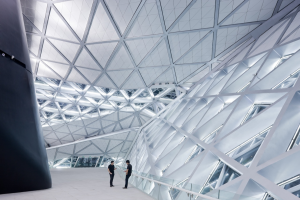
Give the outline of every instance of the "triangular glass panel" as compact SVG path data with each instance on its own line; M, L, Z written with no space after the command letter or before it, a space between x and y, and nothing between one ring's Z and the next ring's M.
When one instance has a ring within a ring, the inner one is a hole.
M148 91L146 90L145 90L139 94L138 97L142 98L151 97Z
M74 90L67 82L63 82L65 83L62 83L61 88L64 89L73 89Z
M35 82L36 83L48 85L47 83L42 80L38 77L36 77Z
M67 1L63 2L55 3L55 6L68 23L80 38L82 38L83 37L85 28L88 22L88 16L89 16L93 1L78 0L76 1Z
M74 119L76 117L74 116L65 114L65 118L68 120Z
M130 90L126 90L127 95L130 97L138 90L136 89L132 89Z
M169 193L173 200L176 199L176 198L180 192L180 190L176 189L172 188L174 189L170 189L169 192ZM189 178L189 177L181 181L174 185L177 187L183 188L188 180Z
M53 119L62 120L63 120L62 116L60 115L55 116Z
M115 91L112 96L124 97L120 91Z
M123 103L117 102L116 101L116 105L119 106Z
M87 85L79 83L73 82L82 90L84 90L86 86Z
M179 3L175 0L163 0L165 1L161 1L161 3L164 19L166 26L167 30L176 19L183 11L189 4L192 1L190 0L182 1Z
M69 104L66 103L58 102L59 105L62 110L63 108Z
M56 79L52 78L48 78L48 80L49 80L57 86L59 86L59 85L61 82L61 80Z
M163 97L164 98L172 99L172 100L177 98L176 92L177 91L173 90L172 91L168 93L168 94Z
M279 89L290 88L294 86L300 74L300 69L298 69L298 70L291 74L286 78L282 81L272 88L273 89Z
M216 166L213 170L205 184L202 188L200 192L201 194L205 194L213 190L217 187L218 187L217 185L218 181L220 183L219 186L223 185L232 180L240 176L240 174L233 170L222 162L220 161L219 161ZM224 173L221 172L224 171Z
M77 95L69 95L72 96L75 100L80 96Z
M119 39L119 38L110 19L109 18L102 4L103 3L99 4L96 13L95 11L95 16L93 19L93 23L92 21L91 26L87 40L87 42L95 42L104 41L115 40Z
M244 123L257 115L262 111L269 106L271 105L269 104L253 104L246 115L241 124L241 125L244 124Z
M86 106L79 105L79 107L81 111L82 112L87 109L89 108Z
M130 31L129 36L130 37L136 37L144 35L153 35L163 33L161 24L158 10L157 3L155 0L148 0L144 5L140 11Z
M79 73L78 69L75 68L74 67L68 76L67 81L73 82L76 86L76 83L88 84L90 83L86 80L87 79L83 77L81 73ZM79 85L78 87L80 87Z
M166 90L166 88L151 88L152 91L154 96L157 96Z
M219 12L220 15L222 13L218 11L216 11L215 10L215 1L208 1L203 4L203 2L201 1L197 1L186 11L188 12L183 13L183 17L177 22L172 30L172 32L177 32L181 31L201 29L206 28L213 27L214 21L214 14L215 12ZM176 10L176 14L178 12L177 8ZM219 3L222 4L223 0ZM180 3L182 2L181 0Z
M140 108L144 107L145 103L134 103L135 106Z
M153 47L159 39L160 37L150 37L148 38L132 40L127 40L126 43L131 53L136 64L139 64L140 62Z
M282 64L290 58L293 54L288 54L290 55L286 55L282 57L281 57L274 68L274 69L281 65Z
M92 110L87 113L88 114L93 114L98 113L98 110L96 108Z
M118 25L121 32L122 33L124 33L125 30L135 12L140 3L140 0L132 1L126 1L110 0L106 0L106 4L107 4L115 20Z
M212 49L213 35L212 33L208 33L209 35L199 43L198 43L192 47L190 51L186 54L179 58L176 62L178 64L191 63L195 63L200 62L198 63L210 61L212 57Z
M107 94L112 90L109 88L103 88L103 91Z
M218 55L246 35L258 26L261 24L254 24L256 25L243 26L231 27L220 29L218 29L217 34L216 55Z
M53 95L55 94L55 92L47 90L42 90L48 94Z
M155 112L153 105L151 105L147 107L148 109L154 112Z
M134 68L134 66L129 56L124 47L125 46L121 46L121 47L114 56L108 66L108 70L126 69L130 69Z
M56 107L55 103L52 102L47 105L46 106L46 107L51 108L57 109L57 105Z
M170 63L169 57L165 41L163 40L162 40L159 45L155 47L155 48L148 56L143 59L139 65L141 67L161 66L165 65L169 65Z
M45 113L47 117L48 118L53 115L53 114L54 113L45 111Z
M94 101L98 103L102 100L101 99L95 98L93 98Z
M266 20L272 16L273 12L274 9L277 3L277 1L269 1L267 4L266 1L258 1L256 2L248 1L242 5L238 8L234 10L233 10L232 14L221 24L224 25L237 24L250 22L255 21ZM264 10L264 12L261 11ZM251 13L251 15L248 14Z
M198 155L204 150L201 146L197 145L195 145L192 151L189 156L185 162L186 164L188 162Z
M25 19L31 20L30 21L30 25L31 23L35 26L41 31L43 30L43 26L46 13L47 9L47 3L43 2L38 2L40 1L35 2L29 1L23 1L21 2L22 14L27 17L22 17Z
M33 26L31 22L25 17L23 17L23 18L25 29L26 32L37 33L38 33L37 28Z
M75 111L78 112L78 110L76 106L73 106L67 109L67 110L71 111Z
M51 9L51 11L49 17L46 34L47 36L51 36L57 38L59 38L72 41L77 42L77 40L73 33L70 30L59 15L55 10L56 9Z
M250 167L251 164L259 148L266 136L269 132L272 126L271 126L257 134L251 138L247 140L225 154L231 157L241 164L245 166L246 167Z
M37 99L39 105L41 105L45 103L47 101L45 100Z

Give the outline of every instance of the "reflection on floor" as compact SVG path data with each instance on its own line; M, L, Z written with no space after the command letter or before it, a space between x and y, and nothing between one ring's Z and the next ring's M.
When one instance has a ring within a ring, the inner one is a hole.
M97 168L77 169L71 168L73 169L55 169L51 170L52 180L53 184L53 188L46 190L19 193L9 194L0 195L0 200L99 200L97 199L106 200L148 200L153 199L132 186L128 186L130 187L126 190L121 188L124 187L124 180L120 178L120 177L116 171L115 176L114 183L115 187L109 188L109 176L106 168Z

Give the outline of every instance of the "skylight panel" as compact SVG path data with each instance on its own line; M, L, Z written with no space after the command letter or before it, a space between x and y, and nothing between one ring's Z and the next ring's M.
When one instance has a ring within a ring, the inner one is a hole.
M115 91L117 92L114 92L112 96L124 97L120 91Z
M126 92L128 96L129 97L130 97L138 90L136 89L129 89L131 90L126 90Z
M220 130L223 126L222 124L221 126L220 126L212 132L203 138L202 141L204 141L204 142L209 144L210 143L212 142L215 137L216 137Z
M70 115L65 114L65 118L68 120L74 119L75 117L76 116Z
M154 109L153 105L149 105L151 106L146 107L153 112L155 112Z
M139 94L138 97L142 98L151 97L148 91L146 90L145 90Z
M188 162L201 153L204 149L198 145L195 145L192 151L189 156L185 162L186 164Z
M74 82L76 86L77 85L81 90L84 90L86 87L86 85L84 84Z
M58 115L53 118L54 119L59 120L63 120L62 116L60 115Z
M248 121L249 120L257 115L271 104L265 103L261 104L253 104L244 118L241 123L241 125Z
M47 100L37 99L39 105L41 105L45 103L46 101Z
M90 107L79 105L79 107L81 111L82 112L89 108Z
M151 89L154 96L157 96L165 91L165 89L161 88L153 88Z
M104 88L103 91L107 94L112 90L108 88Z
M277 184L279 186L295 195L295 196L300 197L300 192L299 188L300 184L300 175L295 175L297 176L292 177ZM266 193L265 194L262 200L277 200L270 195L271 194Z
M290 88L294 86L300 74L300 69L298 69L298 70L291 74L279 83L272 88L273 89L279 89Z
M299 125L289 145L287 149L287 151L288 151L294 147L295 146L299 146L300 144L300 125Z
M286 61L292 56L293 56L293 54L289 54L287 55L286 55L280 58L274 68L275 69Z
M86 114L93 114L98 113L98 111L95 107L95 109L93 109Z
M168 93L168 94L163 97L164 98L172 99L173 100L177 98L176 92L177 91L173 90L172 91Z
M41 79L42 78L36 77L35 82L36 83L45 85L49 85Z
M48 78L49 82L50 81L57 86L59 86L59 85L61 82L61 80L56 79L52 78Z
M141 108L143 108L145 104L146 103L134 103L135 106Z
M245 150L255 146L256 144L260 142L261 143L269 132L272 127L273 126L269 126L269 127L265 129L259 133L250 138L239 145L228 152L227 151L226 155L230 155L228 156L233 157L237 155L240 155L241 152L245 152Z
M45 111L45 113L48 119L50 117L55 113Z
M204 194L205 194L219 187L240 176L240 174L236 172L226 165L223 162L219 161L216 166L211 173L208 178L203 187L201 188L199 193Z
M244 92L250 84L251 82L252 81L249 82L240 89L237 91L237 93Z
M61 109L65 108L68 104L66 103L58 102L59 105Z

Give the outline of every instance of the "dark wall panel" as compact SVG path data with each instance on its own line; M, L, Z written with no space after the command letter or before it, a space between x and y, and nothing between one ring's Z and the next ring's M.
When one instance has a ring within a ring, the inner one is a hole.
M35 96L34 86L31 72L30 71L30 65L25 33L19 0L0 0L0 49L10 55L14 55L15 59L26 65L26 68L16 61L4 56L0 55L0 194L33 190L45 189L51 187L51 179L47 162L47 157L44 145Z

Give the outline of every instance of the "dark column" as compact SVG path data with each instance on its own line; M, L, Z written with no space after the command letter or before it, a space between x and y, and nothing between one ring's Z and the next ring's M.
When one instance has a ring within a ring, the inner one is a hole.
M44 189L51 187L51 179L47 162L47 157L43 141L43 139L35 95L34 86L27 47L25 32L19 0L0 0L0 50L2 51L0 57L0 194L25 191Z

